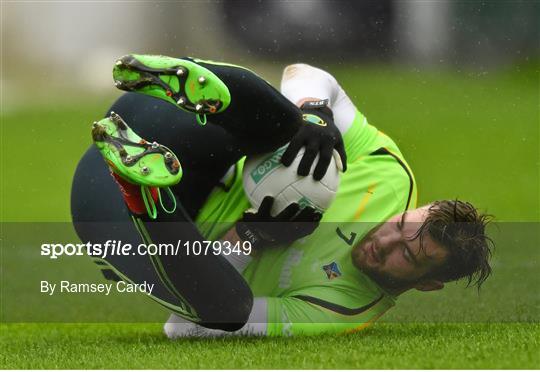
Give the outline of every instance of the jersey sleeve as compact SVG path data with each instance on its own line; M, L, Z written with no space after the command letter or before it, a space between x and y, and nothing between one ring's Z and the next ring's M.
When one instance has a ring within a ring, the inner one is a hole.
M362 330L384 314L389 308L393 306L393 302L384 297L375 300L359 308L348 308L329 302L312 298L300 296L296 297L268 298L268 320L267 335L272 336L289 336L350 333Z
M283 73L281 84L281 93L295 104L302 99L309 97L329 100L329 107L333 110L335 124L343 135L351 127L357 111L355 106L334 77L324 70L305 64L294 64L286 67Z

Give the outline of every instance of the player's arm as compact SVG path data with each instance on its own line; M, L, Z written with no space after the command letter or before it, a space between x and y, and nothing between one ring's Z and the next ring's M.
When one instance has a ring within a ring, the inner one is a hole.
M249 336L286 336L336 334L355 332L363 329L380 317L390 307L386 301L374 301L358 308L346 308L338 304L312 298L305 298L299 295L280 298L272 297L255 298L253 307L248 321L239 331L229 332L205 328L197 324L189 323L173 314L165 325L164 330L167 336L172 339L190 337L200 337Z
M306 64L296 64L285 67L281 84L281 93L303 110L304 124L293 138L282 158L282 163L287 166L291 164L299 150L304 146L306 150L298 169L298 175L307 175L317 155L320 156L314 171L314 179L321 179L326 172L332 156L336 158L339 167L345 172L347 165L346 155L342 136L352 124L357 110L334 77L327 72Z
M337 90L334 86L335 79L325 72L307 65L299 64L289 66L284 70L281 87L282 93L302 110L303 116L303 124L291 140L287 149L282 157L282 163L287 166L291 164L301 148L305 146L305 151L298 168L298 175L307 176L317 156L318 160L313 173L314 180L319 180L323 178L331 161L332 156L336 157L336 162L341 171L346 171L346 154L341 133L334 121L334 115L329 103L335 102Z
M325 71L310 65L300 63L287 66L284 70L281 83L281 93L299 107L307 100L328 100L328 106L332 111L334 115L334 121L341 134L347 132L354 120L357 109L338 82L332 75Z
M224 239L231 242L248 241L254 249L266 248L272 246L281 246L286 245L311 234L317 228L322 217L322 213L311 207L307 206L301 209L299 203L291 203L276 216L272 216L271 211L274 200L272 196L266 196L262 201L258 210L252 209L245 211L241 219L235 223L235 227L226 234Z

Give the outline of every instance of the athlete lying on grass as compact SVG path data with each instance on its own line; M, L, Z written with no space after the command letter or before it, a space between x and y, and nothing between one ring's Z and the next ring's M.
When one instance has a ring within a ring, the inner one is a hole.
M209 240L248 241L254 245L253 254L199 255L114 256L97 261L107 278L155 284L152 298L173 312L164 329L169 338L228 334L259 335L291 335L347 332L362 329L392 307L397 296L411 289L426 291L441 289L446 282L465 278L479 287L489 275L490 240L485 235L486 216L479 214L471 204L455 200L438 201L416 209L416 185L411 171L393 140L366 122L331 74L304 64L291 65L284 70L281 93L251 71L238 66L198 60L136 55L120 58L113 71L117 88L145 94L127 93L116 102L106 118L94 124L92 132L96 147L89 148L77 168L72 189L72 212L74 225L82 241L99 242L114 239L137 244L141 242L166 243ZM277 216L269 215L272 199L267 197L257 212L252 212L242 189L241 174L244 156L270 152L290 142L281 161L288 166L303 145L306 149L297 173L307 175L318 155L314 178L322 179L335 149L344 168L336 198L323 216L312 208L292 204ZM321 118L322 127L304 119L308 113ZM162 201L160 189L168 190L169 202ZM143 137L157 142L144 142L130 127Z

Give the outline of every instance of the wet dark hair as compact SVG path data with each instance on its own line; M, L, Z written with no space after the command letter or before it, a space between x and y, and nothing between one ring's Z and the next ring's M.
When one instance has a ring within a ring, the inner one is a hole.
M420 246L423 247L423 239L426 233L436 242L443 246L448 255L444 262L428 274L426 278L438 280L443 282L456 281L463 278L467 279L467 286L474 285L479 289L484 282L490 275L492 271L489 261L495 244L485 233L487 224L492 221L492 215L480 214L472 204L457 200L443 200L432 203L428 210L428 215L413 239L420 238Z

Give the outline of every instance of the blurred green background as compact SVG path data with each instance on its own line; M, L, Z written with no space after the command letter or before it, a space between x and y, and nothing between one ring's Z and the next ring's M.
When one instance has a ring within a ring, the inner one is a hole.
M305 62L326 69L335 76L370 122L396 140L415 173L419 187L420 204L436 199L460 197L495 215L499 221L540 221L539 156L539 121L540 1L497 2L469 1L307 1L295 2L225 0L210 2L145 2L128 5L118 2L98 3L2 2L1 221L69 221L69 189L72 175L79 157L90 144L89 126L95 120L99 120L120 92L112 86L111 67L117 57L130 52L153 53L177 56L188 55L243 65L256 71L278 87L282 69L290 62Z
M537 63L513 65L500 70L479 73L472 71L420 70L386 65L328 64L316 64L334 75L369 121L396 141L413 169L418 183L420 204L439 199L460 197L496 216L498 221L540 221L539 168L539 75ZM70 221L69 202L71 179L79 158L91 143L90 124L101 118L109 106L119 94L112 86L101 95L93 95L77 89L76 80L65 86L57 86L59 82L38 80L27 97L15 107L2 111L2 221ZM275 66L258 61L246 64L278 87L282 66Z

